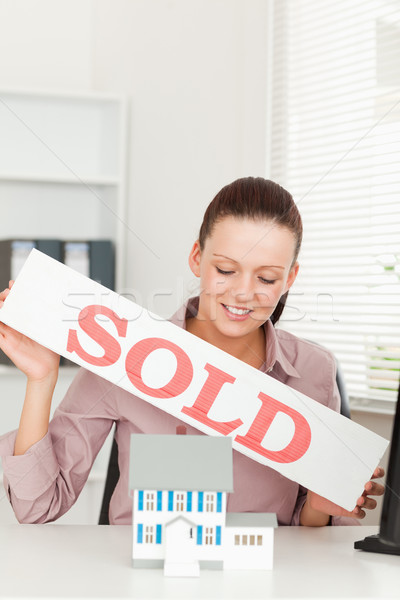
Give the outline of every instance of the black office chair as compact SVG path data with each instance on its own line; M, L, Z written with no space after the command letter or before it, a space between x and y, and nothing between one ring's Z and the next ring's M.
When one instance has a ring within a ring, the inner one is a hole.
M109 506L112 495L119 479L120 474L118 462L118 446L115 437L114 437L108 465L105 487L102 502L99 520L99 525L109 525ZM349 399L346 388L342 371L340 365L336 359L337 369L336 380L341 399L341 407L340 411L342 415L348 418L351 418L350 411Z
M118 447L115 436L114 436L108 465L105 485L99 519L99 525L109 525L109 507L112 495L119 480L120 472L118 462Z
M350 405L349 399L342 370L339 363L335 357L337 370L336 375L336 381L338 388L341 400L340 413L347 418L351 419Z

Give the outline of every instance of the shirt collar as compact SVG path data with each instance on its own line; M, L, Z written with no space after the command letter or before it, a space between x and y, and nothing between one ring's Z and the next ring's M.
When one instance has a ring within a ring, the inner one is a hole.
M300 374L298 372L289 360L285 353L284 349L277 335L275 328L269 318L268 321L264 324L266 344L266 359L265 364L262 369L266 373L270 372L274 367L277 362L288 376L300 378Z
M266 353L265 351L266 360L264 364L261 368L263 372L268 373L272 371L277 362L288 376L300 378L299 373L291 363L285 353L272 322L269 320L264 324L266 344ZM195 296L188 299L185 303L170 319L172 323L186 330L186 320L196 315L199 303L199 297Z

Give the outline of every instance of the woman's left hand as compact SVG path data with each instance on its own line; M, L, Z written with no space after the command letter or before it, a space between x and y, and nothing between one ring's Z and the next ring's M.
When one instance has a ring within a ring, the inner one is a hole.
M309 490L307 497L307 501L312 509L332 516L342 516L351 517L359 519L363 519L366 515L365 510L371 510L376 508L377 504L376 500L369 496L382 496L384 493L384 486L372 480L383 477L385 473L383 467L377 467L374 472L370 480L365 484L363 493L358 499L355 508L351 512Z

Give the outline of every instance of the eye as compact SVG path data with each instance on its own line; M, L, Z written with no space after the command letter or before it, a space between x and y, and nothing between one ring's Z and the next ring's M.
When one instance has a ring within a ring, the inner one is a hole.
M218 267L216 267L216 268L218 272L219 273L225 275L229 275L233 273L233 271L225 271L223 270Z
M277 280L272 280L264 279L263 277L259 277L260 281L264 284L269 285L273 285L276 281Z

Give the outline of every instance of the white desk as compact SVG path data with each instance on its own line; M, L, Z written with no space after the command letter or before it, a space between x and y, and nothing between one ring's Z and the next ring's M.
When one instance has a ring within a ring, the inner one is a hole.
M131 528L127 526L17 525L0 526L0 598L114 598L187 600L192 599L241 599L245 600L279 598L400 598L400 557L366 553L353 550L353 541L378 532L376 527L331 527L319 528L281 527L276 530L275 547L275 566L272 572L245 571L241 572L203 571L198 579L164 578L162 570L139 570L131 568Z

